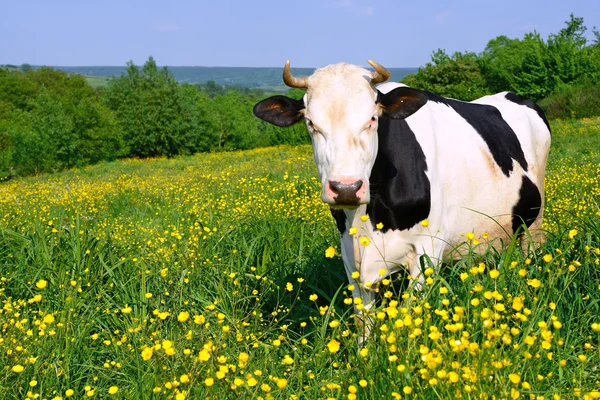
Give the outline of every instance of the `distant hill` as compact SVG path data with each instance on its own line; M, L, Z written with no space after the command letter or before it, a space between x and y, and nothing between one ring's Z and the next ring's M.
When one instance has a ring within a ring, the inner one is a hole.
M262 67L258 68L246 67L187 67L176 66L168 68L179 83L203 84L209 81L214 81L221 86L238 86L250 88L261 88L267 90L278 91L285 87L282 82L282 67ZM89 80L95 77L104 77L89 82L95 85L100 85L106 82L106 78L112 76L118 76L125 71L125 67L107 66L70 67L58 66L52 66L54 68L87 76ZM418 68L388 68L392 74L391 81L400 81L406 74L417 72ZM314 68L292 68L292 73L297 76L307 76L313 73Z

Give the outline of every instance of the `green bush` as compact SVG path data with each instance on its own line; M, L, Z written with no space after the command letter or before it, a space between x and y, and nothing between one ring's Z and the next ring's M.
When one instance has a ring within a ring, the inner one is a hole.
M580 87L570 88L555 94L551 95L544 99L538 102L544 111L548 119L585 118L585 117L600 116L600 86L594 86L592 87Z

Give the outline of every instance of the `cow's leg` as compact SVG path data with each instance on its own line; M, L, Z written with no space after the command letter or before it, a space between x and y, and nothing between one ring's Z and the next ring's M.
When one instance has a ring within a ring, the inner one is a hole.
M352 286L352 292L354 304L354 315L358 333L358 342L361 347L368 337L372 328L374 321L370 314L375 304L376 293L372 288L367 286L360 277L358 278L353 277L354 272L359 272L361 265L361 257L357 250L354 238L346 233L342 237L342 257L349 282Z
M444 244L438 245L435 243L436 238L429 238L431 239L415 244L414 249L407 257L409 263L410 285L411 288L416 291L420 291L423 289L425 280L424 269L429 268L426 261L424 264L424 268L421 265L421 260L423 256L427 255L433 264L430 266L437 270L441 262L444 249Z

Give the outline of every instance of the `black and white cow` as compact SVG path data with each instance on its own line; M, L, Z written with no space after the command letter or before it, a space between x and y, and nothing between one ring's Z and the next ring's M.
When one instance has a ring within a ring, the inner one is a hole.
M375 72L344 63L332 65L317 70L308 78L292 77L288 60L284 69L284 81L288 86L306 88L306 93L302 101L276 95L255 105L254 112L257 117L279 126L289 126L304 119L311 137L322 186L322 200L330 205L341 235L342 255L349 280L355 283L353 296L361 297L367 311L373 304L376 283L406 265L413 279L422 280L419 258L425 254L437 261L455 257L461 244L473 237L485 244L502 248L524 224L531 231L522 238L533 237L536 242L543 240L541 225L544 202L544 176L550 144L550 129L542 110L534 103L507 92L484 97L472 102L463 102L393 83L373 86L388 79L390 73L379 64L369 61ZM368 245L360 245L363 237L369 238Z

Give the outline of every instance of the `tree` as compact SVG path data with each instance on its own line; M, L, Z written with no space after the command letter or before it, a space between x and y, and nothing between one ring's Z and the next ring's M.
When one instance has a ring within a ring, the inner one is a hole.
M193 153L202 147L199 143L205 130L197 106L197 93L192 92L189 87L181 88L166 67L159 70L154 59L150 56L141 69L129 61L125 72L119 77L110 80L105 95L107 104L116 114L131 156L147 157L164 155L168 156Z

